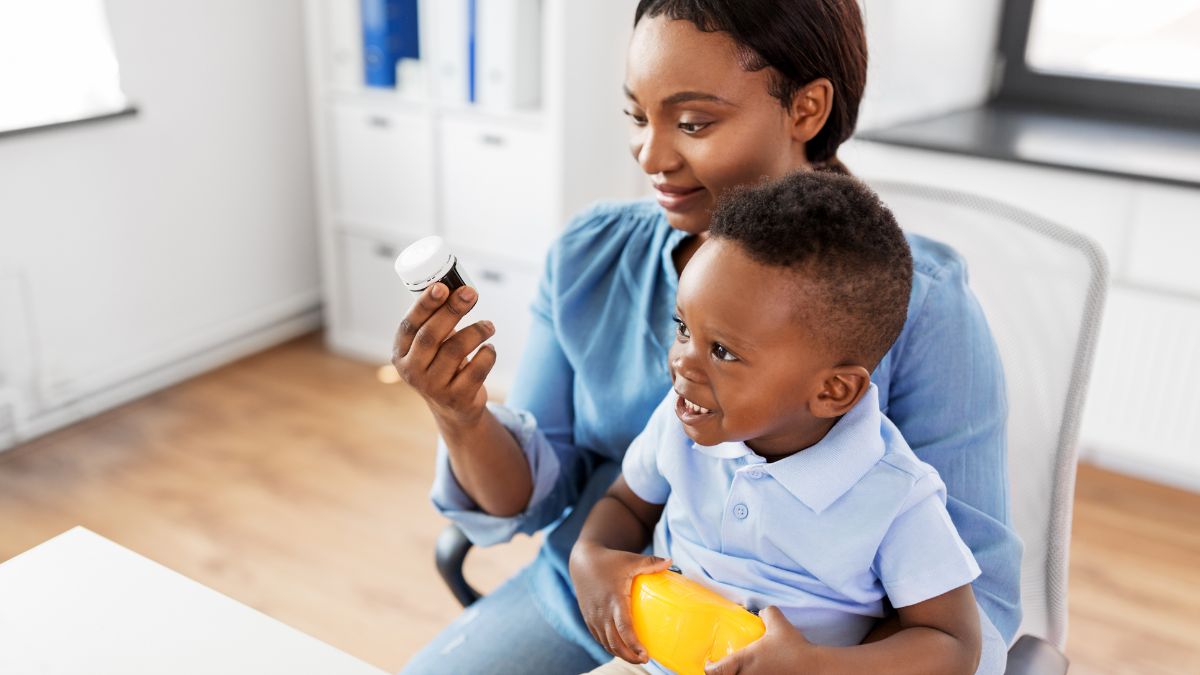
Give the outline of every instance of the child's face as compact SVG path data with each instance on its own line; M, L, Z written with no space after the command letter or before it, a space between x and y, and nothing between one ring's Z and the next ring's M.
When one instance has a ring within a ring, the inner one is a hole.
M703 446L742 440L757 453L769 459L786 456L818 442L833 423L821 410L814 411L811 403L820 399L835 364L802 319L812 312L802 311L804 281L794 272L757 263L733 243L713 239L703 245L685 267L680 279L677 301L678 326L675 342L670 351L669 364L677 395L676 412L690 438Z

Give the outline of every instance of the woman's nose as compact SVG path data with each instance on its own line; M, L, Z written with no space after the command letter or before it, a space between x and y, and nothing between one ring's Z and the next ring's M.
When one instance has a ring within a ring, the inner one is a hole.
M645 173L651 175L662 173L669 173L678 169L682 165L682 161L678 154L669 141L669 134L657 132L648 125L640 130L633 140L632 147L634 156Z

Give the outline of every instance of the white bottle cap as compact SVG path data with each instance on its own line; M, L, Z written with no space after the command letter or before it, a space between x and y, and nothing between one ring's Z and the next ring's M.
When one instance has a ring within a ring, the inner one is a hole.
M456 260L442 237L434 235L423 238L406 247L398 256L394 265L396 272L410 290L418 292L444 277L454 265Z

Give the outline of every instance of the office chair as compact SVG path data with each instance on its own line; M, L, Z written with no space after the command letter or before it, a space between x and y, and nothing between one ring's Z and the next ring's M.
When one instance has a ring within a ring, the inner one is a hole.
M1008 452L1013 526L1025 545L1021 574L1021 596L1024 616L1017 641L1009 648L1008 675L1057 675L1066 672L1067 572L1077 453L1076 442L1107 285L1107 263L1100 249L1086 237L1007 204L955 191L896 182L867 180L891 209L904 229L948 244L966 259L970 285L987 317L1003 363L1008 391ZM437 568L457 599L466 607L480 597L463 577L462 564L471 545L463 533L451 523L437 540Z

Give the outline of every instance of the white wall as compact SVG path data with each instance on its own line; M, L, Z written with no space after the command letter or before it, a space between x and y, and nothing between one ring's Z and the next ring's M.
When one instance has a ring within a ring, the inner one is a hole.
M32 391L25 392L47 428L111 404L114 391L128 398L229 358L315 325L319 298L304 56L300 4L287 0L207 0L201 4L152 0L108 0L109 14L126 94L141 109L137 117L0 138L0 269L7 280L9 302L0 305L0 330L13 341L27 339L28 363L8 364L10 372L33 370ZM9 344L7 354L22 352Z
M871 129L977 105L987 99L999 31L1002 0L862 0L869 50L869 65L867 87L860 114L859 129Z

